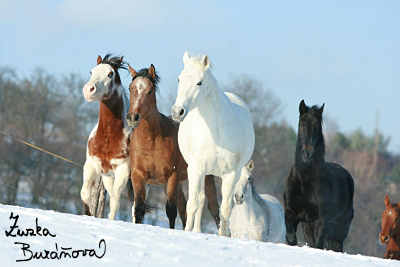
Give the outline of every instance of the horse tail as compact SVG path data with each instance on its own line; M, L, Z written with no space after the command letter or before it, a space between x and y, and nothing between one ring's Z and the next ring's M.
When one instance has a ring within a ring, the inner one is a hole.
M134 202L134 192L132 182L130 178L129 178L126 185L126 194L129 200L133 202ZM151 212L157 209L157 206L146 202L145 205L145 211L147 212Z
M134 192L132 182L129 174L129 178L126 185L126 194L129 200L133 202L134 200Z

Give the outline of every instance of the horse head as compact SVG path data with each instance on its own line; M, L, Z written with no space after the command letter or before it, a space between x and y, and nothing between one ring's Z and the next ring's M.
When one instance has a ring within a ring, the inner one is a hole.
M322 149L324 154L325 149L324 138L322 132L322 115L324 107L324 103L320 108L316 106L310 107L306 106L304 100L302 100L299 107L300 115L298 130L298 146L301 145L301 157L303 162L307 164L313 162L316 157L317 148Z
M132 81L129 86L130 94L130 107L129 111L126 116L129 127L136 128L140 123L141 119L146 117L152 113L156 107L156 98L155 94L157 91L157 84L159 80L159 77L156 72L154 65L152 65L147 69L143 69L138 72L136 72L129 64L128 67L132 77Z
M382 215L382 230L379 236L380 242L382 244L387 244L392 237L397 233L400 228L399 227L399 219L398 221L399 216L400 202L396 204L391 204L388 196L386 196L384 202L386 206L386 208L384 211Z
M208 84L213 76L209 74L211 64L207 55L204 55L202 58L198 57L191 57L186 51L183 57L184 68L179 76L178 80L179 84L178 89L178 95L175 103L172 108L172 116L174 120L179 122L184 119L189 110L199 105L205 98L208 94L210 88L209 88Z
M90 102L97 100L109 99L121 83L120 77L118 71L119 68L127 69L124 66L123 57L112 57L108 53L103 59L98 55L97 62L97 66L90 71L91 75L89 82L84 85L83 90L84 96L87 101Z
M252 187L253 182L252 171L254 167L254 161L251 159L248 164L245 165L242 169L240 178L235 187L234 196L235 205L236 204L242 204L244 200L247 190Z

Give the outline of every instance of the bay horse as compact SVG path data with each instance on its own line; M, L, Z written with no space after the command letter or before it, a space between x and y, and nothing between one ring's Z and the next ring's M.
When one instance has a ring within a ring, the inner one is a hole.
M252 159L247 165L242 168L240 179L236 185L234 196L235 205L234 205L230 219L230 223L231 237L243 238L265 242L284 243L286 234L283 208L279 200L268 194L264 194L258 195L254 181L251 173L254 167L254 163Z
M242 168L250 159L254 150L255 136L250 112L244 101L234 94L222 91L219 86L211 71L211 64L207 55L200 57L190 57L187 51L183 55L184 68L179 77L178 95L172 109L172 115L175 120L181 122L178 134L179 147L185 160L188 164L189 194L187 206L187 222L185 230L199 232L201 231L201 216L205 198L204 193L204 176L211 174L222 178L222 199L220 211L221 224L217 234L229 236L229 220L233 203L233 193L236 183L239 179Z
M177 207L184 227L186 223L186 200L182 190L180 183L187 180L187 165L180 152L178 142L178 134L179 124L163 114L158 112L156 101L156 92L158 92L158 86L159 78L153 65L147 69L143 69L137 72L132 67L128 65L132 78L129 88L130 92L130 109L126 116L128 125L134 129L132 134L130 146L131 162L131 179L134 191L134 212L133 212L135 223L141 223L145 213L145 207L146 193L145 184L160 185L166 185L165 191L167 196L166 211L169 220L170 228L174 229L177 215ZM209 209L218 227L219 223L219 209L216 196L216 188L213 176L207 176L206 180L207 192L207 197L209 201Z
M300 115L294 165L285 184L284 191L285 220L286 228L286 240L289 245L297 245L296 229L301 221L306 241L310 247L343 252L343 243L348 234L350 225L354 215L353 203L354 187L354 182L349 172L337 164L325 162L324 158L325 152L325 146L322 128L322 116L324 105L320 107L314 106L309 108L302 99L299 107Z
M382 215L382 230L379 236L381 244L386 244L387 248L384 255L384 259L391 259L400 260L400 228L398 219L400 215L400 202L391 204L388 196L386 196L384 202L386 207Z
M83 203L85 215L91 215L89 209L90 197L90 193L96 178L101 174L106 189L110 196L110 208L109 219L114 220L118 209L120 196L129 179L130 167L129 146L131 130L128 126L125 119L126 114L129 108L129 100L121 84L121 80L118 71L120 69L126 69L123 57L112 57L109 53L102 59L99 55L97 59L97 64L91 71L91 79L83 86L83 94L87 102L100 101L100 106L98 123L92 130L88 140L86 155L83 174L83 185L81 191L81 198Z

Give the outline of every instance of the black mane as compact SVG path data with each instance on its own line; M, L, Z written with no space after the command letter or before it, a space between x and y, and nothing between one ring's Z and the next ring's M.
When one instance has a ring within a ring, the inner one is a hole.
M126 66L126 62L120 59L122 58L117 56L113 57L111 53L107 53L104 57L101 63L99 64L109 64L112 68L116 70L121 69L123 69L128 70Z
M140 70L136 73L136 76L132 78L132 81L138 77L143 77L147 78L153 83L155 87L155 91L158 93L159 93L158 84L160 80L160 77L158 75L156 70L154 68L155 74L155 78L152 77L149 73L149 68L144 68Z

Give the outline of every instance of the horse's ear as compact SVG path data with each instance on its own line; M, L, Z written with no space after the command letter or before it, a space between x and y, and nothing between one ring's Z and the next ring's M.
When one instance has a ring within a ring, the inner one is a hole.
M149 74L154 80L156 76L155 68L153 64L152 63L148 71Z
M390 204L390 200L388 196L386 195L384 202L387 208Z
M254 162L252 158L247 165L247 167L251 172L254 168Z
M102 59L100 55L98 55L97 61L97 65L101 63L102 63Z
M324 108L325 103L318 109L318 113L322 116L322 115Z
M123 61L123 57L125 56L123 56L118 59L122 62Z
M306 105L304 101L304 98L300 103L299 108L300 115L301 117L304 113L308 112L309 109Z
M137 73L128 63L128 68L130 73L133 79L137 74Z
M190 56L188 52L186 50L183 56L183 61L185 66L188 62L190 58Z
M204 69L208 69L210 65L210 63L209 59L207 55L204 55L201 61L201 63L204 67Z

